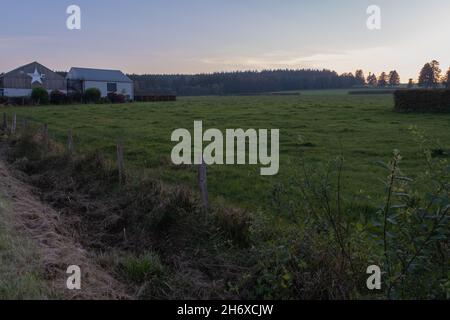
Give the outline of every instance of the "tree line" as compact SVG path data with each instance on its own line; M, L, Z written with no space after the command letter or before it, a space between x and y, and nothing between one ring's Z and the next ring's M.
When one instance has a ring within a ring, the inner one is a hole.
M332 89L349 88L358 84L356 78L350 73L340 75L333 71L327 70L318 70L306 69L304 70L275 70L228 72L224 72L208 74L186 75L138 75L134 74L129 76L135 83L135 88L136 94L166 94L189 95L216 95L239 94L254 94L270 92L303 90L322 89Z
M450 88L450 67L444 76L440 67L440 63L434 59L433 61L426 63L420 72L417 84L419 87L432 88L443 87ZM375 74L370 73L368 77L365 80L364 74L362 70L357 70L355 75L359 82L372 87L384 87L388 86L395 87L400 85L400 76L396 70L391 71L389 74L382 72L378 78ZM410 78L408 82L408 87L411 88L415 85L414 79Z
M319 70L310 69L290 70L243 71L235 72L223 72L207 74L187 75L153 75L149 74L141 75L133 74L128 76L134 81L136 95L161 94L172 94L190 96L208 95L253 94L272 92L307 90L334 89L344 89L369 86L378 87L394 87L400 85L400 76L396 70L387 73L383 72L379 77L371 73L366 79L363 70L358 70L354 73L345 73L341 74L327 69Z
M444 76L440 67L440 62L434 60L425 64L420 73L419 78L419 83L418 81L419 86L429 88L435 88L441 86L446 88L450 88L450 67Z
M307 90L334 89L345 89L361 87L383 88L388 87L396 88L401 84L400 74L395 70L388 72L382 72L379 76L370 72L366 78L363 70L359 69L354 73L348 73L338 74L337 72L325 69L320 70L312 69L303 69L293 70L285 69L283 70L245 71L229 72L220 72L207 74L185 75L181 74L169 75L146 74L142 75L132 74L128 76L134 81L136 95L149 95L156 94L189 96L212 95L225 95L236 94L240 95L273 92ZM420 73L416 84L413 79L409 79L408 87L418 86L428 88L445 87L450 88L450 69L443 75L438 61L434 60L425 64Z

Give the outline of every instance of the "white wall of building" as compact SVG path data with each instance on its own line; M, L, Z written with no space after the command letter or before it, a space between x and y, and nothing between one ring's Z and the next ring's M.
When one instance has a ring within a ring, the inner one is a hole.
M84 84L84 90L86 90L90 88L96 88L100 90L102 97L107 97L108 93L107 88L107 84L110 83L116 83L116 82L110 82L90 81L85 81ZM134 92L133 83L117 82L117 89L117 94L124 94L125 96L129 96L131 100L134 100Z
M7 97L24 97L31 96L32 89L27 89L9 88L4 88L3 91L3 95Z
M100 90L102 97L107 97L108 93L107 88L108 83L117 83L117 91L116 93L120 94L124 94L125 96L129 96L131 100L134 100L134 88L133 83L119 82L112 82L90 81L84 81L84 90L91 88L96 88ZM8 88L3 89L3 96L10 97L24 97L31 96L32 89ZM47 90L50 95L52 90ZM66 90L60 90L65 93L66 93Z
M9 88L4 88L3 91L3 96L8 97L27 97L31 96L32 90L33 89L29 89ZM53 90L47 90L48 94L50 95L52 91ZM58 90L64 93L67 93L67 91L65 90Z

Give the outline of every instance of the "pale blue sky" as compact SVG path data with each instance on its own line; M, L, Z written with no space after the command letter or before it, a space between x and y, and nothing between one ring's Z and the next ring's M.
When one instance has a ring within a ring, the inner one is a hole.
M2 16L0 23L0 71L4 72L26 63L36 60L53 69L66 70L72 66L78 66L121 69L130 73L191 73L230 70L277 68L327 68L342 72L353 71L357 68L378 73L384 70L398 69L404 81L416 75L425 62L434 59L440 60L444 70L450 66L450 42L448 37L450 28L450 0L411 1L405 0L317 0L313 1L293 0L129 0L125 1L107 0L21 0L17 1L1 0ZM66 7L71 4L78 4L82 10L82 31L70 31L66 29ZM366 9L370 4L380 5L382 12L382 30L370 32L366 27Z

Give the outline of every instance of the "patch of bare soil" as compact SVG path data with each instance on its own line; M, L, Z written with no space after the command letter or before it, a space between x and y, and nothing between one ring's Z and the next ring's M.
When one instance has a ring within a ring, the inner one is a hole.
M25 182L27 178L24 174L10 167L3 158L6 146L2 145L0 149L0 192L10 204L14 214L14 227L26 233L37 245L41 259L42 272L50 288L55 291L57 296L66 299L125 299L129 298L125 292L124 286L104 270L94 263L89 254L74 238L71 234L70 225L63 216L53 209L39 200L33 193L33 188ZM72 291L67 289L66 284L67 278L66 269L72 265L80 266L82 273L82 289Z

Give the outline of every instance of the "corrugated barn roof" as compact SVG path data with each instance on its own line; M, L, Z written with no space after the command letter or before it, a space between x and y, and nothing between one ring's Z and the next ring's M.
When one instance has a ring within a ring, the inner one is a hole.
M67 79L72 80L98 81L111 82L133 82L132 80L119 70L105 70L101 69L81 68L71 68L71 69L67 76Z

